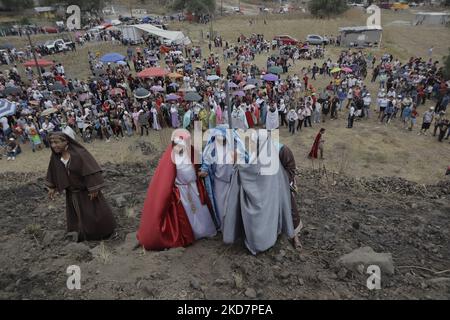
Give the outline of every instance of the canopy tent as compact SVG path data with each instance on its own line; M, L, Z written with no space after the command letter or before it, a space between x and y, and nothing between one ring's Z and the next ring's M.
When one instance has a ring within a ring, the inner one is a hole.
M417 12L415 18L413 22L413 25L443 25L450 24L450 13L446 12Z
M382 26L365 26L347 27L339 28L340 35L341 41L340 40L341 46L363 46L380 45L382 36Z
M164 30L153 25L149 24L139 24L135 25L125 26L134 28L134 33L141 37L144 34L149 34L169 40L172 44L181 45L187 45L191 44L191 40L187 37L180 31L172 31Z

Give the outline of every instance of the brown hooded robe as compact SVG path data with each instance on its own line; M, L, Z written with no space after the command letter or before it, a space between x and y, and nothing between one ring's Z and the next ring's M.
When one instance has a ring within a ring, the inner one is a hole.
M56 132L51 135L58 135L66 139L68 142L70 158L66 168L64 164L61 160L61 156L53 151L53 149L48 169L46 183L47 187L56 189L59 192L66 191L66 200L67 232L77 232L79 235L79 240L99 240L110 236L113 232L116 225L112 212L101 191L104 185L104 182L101 168L93 157L82 145L63 133ZM98 191L98 196L91 201L88 193Z

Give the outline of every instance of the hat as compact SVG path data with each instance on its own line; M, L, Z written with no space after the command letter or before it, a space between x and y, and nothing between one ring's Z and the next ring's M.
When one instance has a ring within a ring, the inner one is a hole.
M431 107L428 109L433 110L434 110L434 107Z
M11 137L10 139L9 137L9 141L14 141L15 139Z
M370 96L370 93L367 93L366 96Z

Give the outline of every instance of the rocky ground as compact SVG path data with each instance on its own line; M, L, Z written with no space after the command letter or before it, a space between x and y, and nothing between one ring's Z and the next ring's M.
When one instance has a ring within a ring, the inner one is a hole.
M102 242L74 243L65 234L64 196L59 197L53 204L48 202L43 184L43 174L6 173L1 175L0 222L0 299L272 299L450 299L450 180L426 186L395 178L355 179L326 172L300 172L298 202L305 227L302 232L303 250L297 253L283 236L271 250L254 257L240 244L225 246L218 235L215 239L199 241L190 247L158 252L146 252L139 248L135 250L135 235L146 190L159 156L155 156L154 160L145 163L105 165L105 175L108 186L105 193L114 210L119 226L113 239ZM381 266L381 290L369 290L366 285L367 267L370 263ZM66 271L69 265L78 265L81 269L81 290L68 290L66 284L68 275ZM142 146L143 152L154 152L152 146ZM371 247L362 251L353 251L362 247Z

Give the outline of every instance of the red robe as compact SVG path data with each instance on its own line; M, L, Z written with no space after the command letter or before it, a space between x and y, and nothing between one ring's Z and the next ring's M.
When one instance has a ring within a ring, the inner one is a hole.
M246 118L249 128L254 128L255 124L254 124L252 112L249 110L248 109L245 113Z
M175 185L176 173L176 166L171 160L172 146L170 145L163 155L153 176L149 186L141 217L140 225L137 234L137 238L140 244L147 250L162 250L168 248L187 246L194 242L195 238L187 215L181 201L179 190ZM197 178L197 184L202 204L206 204L211 208L205 187L201 181Z
M318 159L318 154L319 146L321 139L321 133L319 132L316 137L310 152L308 156L310 158Z

